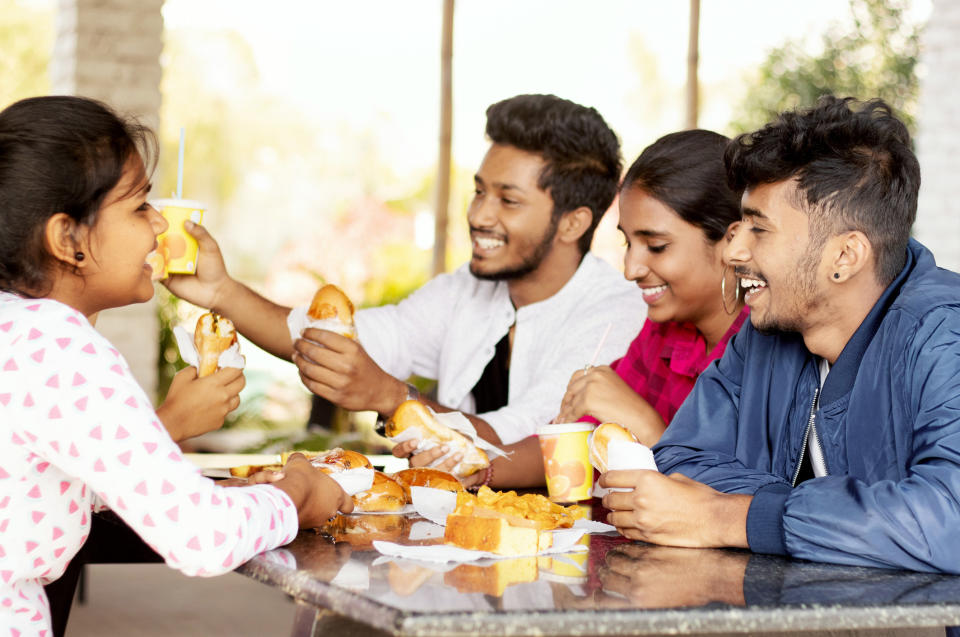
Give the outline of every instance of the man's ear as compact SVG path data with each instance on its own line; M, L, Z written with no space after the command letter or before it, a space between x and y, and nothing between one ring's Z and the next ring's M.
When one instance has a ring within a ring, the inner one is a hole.
M56 213L48 219L45 228L44 236L46 247L50 255L60 262L75 266L79 265L77 257L78 251L83 253L84 249L77 237L79 233L79 224L65 213Z
M562 241L566 243L576 243L589 229L593 220L593 214L589 207L582 206L563 214L559 222L557 232L557 237Z
M874 264L872 245L864 233L857 231L849 231L834 238L834 256L829 276L832 282L844 282L856 276L862 272L872 272Z

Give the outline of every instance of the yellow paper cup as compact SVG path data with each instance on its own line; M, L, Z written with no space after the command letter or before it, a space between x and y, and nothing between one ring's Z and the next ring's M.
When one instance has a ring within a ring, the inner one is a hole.
M544 462L549 500L560 503L569 503L590 499L593 483L593 470L588 458L588 438L593 429L593 425L586 423L567 423L540 426L537 430Z
M173 274L195 274L197 265L198 245L196 240L184 229L184 221L189 220L197 224L201 223L205 208L203 204L196 201L181 199L160 199L150 202L168 222L169 226L167 230L158 237L158 250L164 257L167 265L166 272Z

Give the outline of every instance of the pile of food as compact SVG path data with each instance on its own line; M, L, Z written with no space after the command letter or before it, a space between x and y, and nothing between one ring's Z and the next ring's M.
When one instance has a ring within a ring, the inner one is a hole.
M538 494L517 495L514 491L502 492L494 491L484 486L474 495L467 492L458 492L456 509L447 517L444 538L446 544L468 549L485 551L503 555L532 555L552 547L552 535L548 532L560 528L570 528L582 514L581 509L575 506L563 507Z

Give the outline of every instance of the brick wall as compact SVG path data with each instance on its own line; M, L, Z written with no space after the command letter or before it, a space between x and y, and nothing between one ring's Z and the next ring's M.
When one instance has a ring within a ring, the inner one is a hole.
M52 93L57 94L74 94L99 99L155 128L159 122L162 37L163 23L161 12L163 0L59 0L57 14L57 33L51 65ZM158 326L155 305L151 302L103 312L98 319L97 328L116 345L130 364L137 379L151 396L155 391L158 348Z
M917 149L922 171L922 180L918 216L914 235L932 250L940 266L960 272L960 181L958 177L960 149L960 90L957 83L960 76L960 48L956 43L960 36L960 0L934 0L932 14L923 34L923 51L920 59L927 72L921 80L921 92L918 124Z

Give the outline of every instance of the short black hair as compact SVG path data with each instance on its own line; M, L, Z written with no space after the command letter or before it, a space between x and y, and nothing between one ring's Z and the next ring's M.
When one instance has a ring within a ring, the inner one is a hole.
M56 213L65 213L80 225L93 226L106 196L119 182L129 159L139 153L150 173L155 162L157 142L151 130L131 119L121 117L105 104L88 98L68 96L47 96L20 100L0 112L0 274L0 289L25 294L49 288L49 268L53 258L45 249L44 232L47 221Z
M728 146L724 157L731 188L740 189L792 179L797 179L797 206L810 216L811 242L822 244L830 236L850 230L864 232L874 249L876 276L881 285L888 285L904 267L911 226L916 218L920 171L907 128L882 99L874 99L861 103L851 97L823 96L813 108L785 112L759 130L738 136Z
M553 218L555 222L564 214L582 206L589 207L593 216L591 225L577 243L582 255L589 250L596 226L615 198L622 167L619 140L596 110L553 95L517 95L494 104L487 108L486 134L493 143L511 146L541 155L546 163L538 181L539 188L550 193L554 203Z
M723 238L729 225L741 220L740 195L728 186L723 158L725 148L730 140L724 136L708 130L697 129L672 133L662 137L643 150L628 170L621 187L621 191L636 188L642 190L674 211L686 222L698 227L713 244Z

